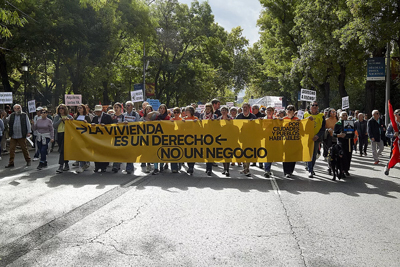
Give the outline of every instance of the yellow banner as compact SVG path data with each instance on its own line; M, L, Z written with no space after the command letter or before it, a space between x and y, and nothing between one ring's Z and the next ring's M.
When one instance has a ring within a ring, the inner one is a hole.
M65 128L65 160L104 162L144 162L148 163L161 162L281 162L312 161L314 123L306 119L301 121L279 120L218 120L188 121L184 122L178 121L137 122L125 124L98 125L94 126L78 121L67 121Z

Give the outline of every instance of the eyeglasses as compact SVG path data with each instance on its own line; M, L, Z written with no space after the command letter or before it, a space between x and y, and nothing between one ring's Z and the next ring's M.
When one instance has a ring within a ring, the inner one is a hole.
M58 109L66 109L62 107L61 107Z
M179 114L181 112L177 111L174 111L174 114Z
M289 111L294 111L294 109L286 109Z
M41 112L44 114L49 113L46 111Z
M318 107L318 104L313 104L312 107Z
M379 113L374 113L374 115L379 115Z

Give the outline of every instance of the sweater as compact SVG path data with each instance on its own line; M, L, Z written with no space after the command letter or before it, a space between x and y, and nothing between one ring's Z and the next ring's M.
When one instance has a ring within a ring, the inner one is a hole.
M33 130L36 131L41 134L49 133L50 135L50 139L54 139L54 130L52 121L48 118L44 119L41 118L37 120L33 127Z

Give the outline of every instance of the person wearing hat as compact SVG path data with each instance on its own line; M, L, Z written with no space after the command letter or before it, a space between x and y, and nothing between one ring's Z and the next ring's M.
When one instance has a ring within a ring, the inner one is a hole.
M35 161L39 160L39 154L40 152L36 144L36 139L38 135L38 131L36 130L34 130L33 133L33 141L35 148L35 153L33 159L33 161ZM42 118L41 117L41 114L43 109L44 108L40 106L36 108L36 114L33 120L33 124L32 127L37 124L38 119Z
M93 119L91 125L94 126L97 124L104 125L113 123L111 116L104 112L103 109L102 105L96 105L94 111L96 116ZM94 172L99 172L97 171L101 170L101 172L106 172L106 169L109 164L108 162L95 162L95 167Z
M218 115L216 116L219 117L222 115L220 109L220 101L218 99L214 98L211 102L211 103L213 107L214 114Z

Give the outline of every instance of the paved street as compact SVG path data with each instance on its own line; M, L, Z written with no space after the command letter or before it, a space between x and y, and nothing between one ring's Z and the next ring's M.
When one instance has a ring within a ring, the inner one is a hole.
M156 175L142 173L138 163L134 175L119 173L93 173L93 163L87 172L76 174L73 167L68 173L56 174L58 154L54 151L49 158L49 168L41 171L36 170L38 161L26 168L22 153L17 154L14 169L4 169L9 156L3 156L0 171L0 266L274 266L399 266L400 258L400 170L398 166L387 177L383 173L383 164L375 166L369 152L368 158L354 155L349 177L340 181L331 181L326 170L328 164L319 159L316 166L316 177L309 179L302 163L297 163L295 177L283 179L282 164L272 164L273 177L269 179L263 177L263 170L251 166L252 178L239 175L240 167L233 166L230 179L221 174L222 164L215 167L213 176L209 177L205 175L205 164L196 164L194 176L188 176L185 172L174 174L169 171ZM381 161L387 163L390 149L386 148Z

